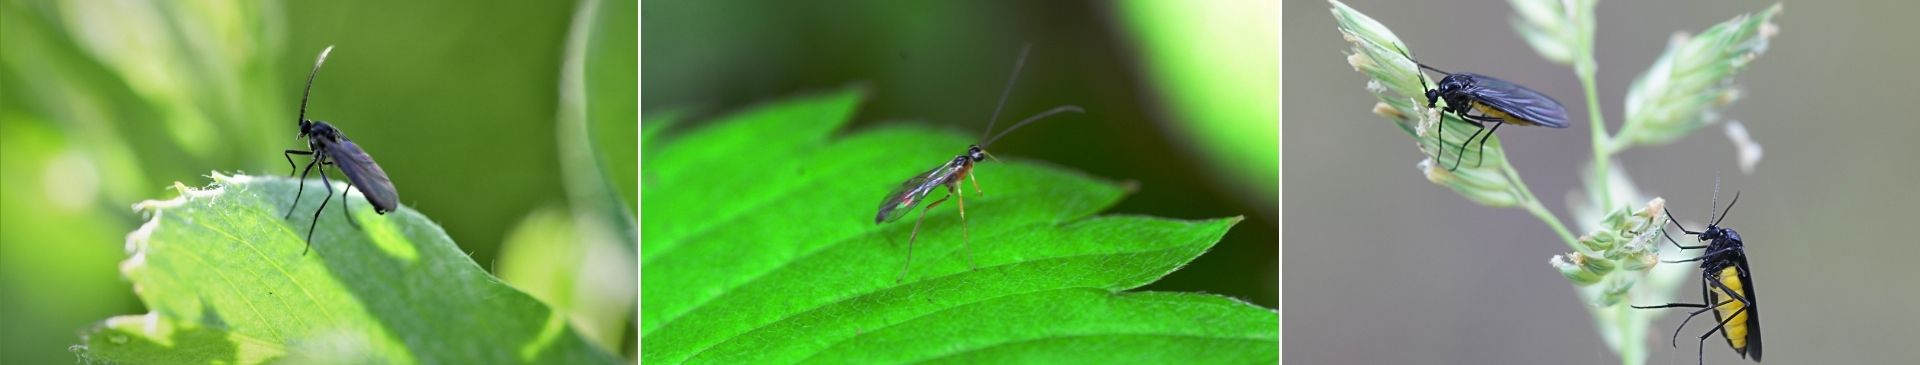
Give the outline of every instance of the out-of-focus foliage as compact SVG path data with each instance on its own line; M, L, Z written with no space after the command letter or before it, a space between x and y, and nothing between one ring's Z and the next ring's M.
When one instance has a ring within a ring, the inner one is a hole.
M1245 193L1270 200L1277 199L1280 161L1278 150L1280 85L1278 43L1278 1L1251 1L1196 3L1171 1L1126 1L1118 6L1120 20L1130 28L1140 47L1144 73L1158 86L1157 95L1164 99L1163 127L1183 134L1188 148L1199 152L1219 174Z
M9 299L0 304L0 350L9 362L58 363L72 360L65 347L78 341L74 334L111 315L143 311L114 265L124 252L122 236L141 221L128 207L178 181L203 181L206 170L241 171L269 176L287 173L281 150L306 147L295 136L295 115L302 84L317 52L330 44L337 47L315 82L307 117L333 122L371 154L392 177L402 202L432 217L483 267L497 267L497 252L509 229L539 206L568 206L568 214L580 213L573 192L610 195L633 184L632 158L632 124L596 123L581 136L560 137L562 63L571 50L566 43L574 17L599 19L573 33L597 29L609 37L584 42L580 72L586 99L607 98L588 118L632 121L634 3L614 1L583 5L564 1L477 5L457 1L351 2L0 0L0 171L0 296ZM590 209L616 244L633 236L620 234L619 209ZM561 168L565 164L607 169L581 184ZM589 154L562 153L561 145L592 146ZM602 206L632 210L630 192L625 203ZM625 279L592 285L632 285Z

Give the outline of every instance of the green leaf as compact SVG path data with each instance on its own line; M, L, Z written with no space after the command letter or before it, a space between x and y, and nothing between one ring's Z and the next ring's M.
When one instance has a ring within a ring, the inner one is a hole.
M751 108L675 135L658 135L642 157L643 220L641 333L643 362L748 363L945 361L954 362L1103 358L1129 354L1165 359L1235 359L1278 360L1278 316L1273 310L1210 295L1169 293L1114 293L1150 283L1207 251L1240 217L1188 221L1138 216L1088 216L1118 202L1129 187L1009 156L975 165L982 195L965 183L967 253L956 200L927 211L904 282L898 282L913 222L873 223L881 198L907 178L949 160L969 146L967 134L934 130L915 124L889 123L835 138L832 134L851 118L863 91L851 88Z
M120 266L151 313L110 318L72 350L90 362L262 362L267 360L320 363L611 363L617 360L589 345L567 325L563 315L490 276L454 244L437 225L408 207L383 215L374 214L362 196L350 194L350 201L332 198L312 238L312 252L303 255L307 224L326 193L318 182L308 183L293 219L282 219L299 188L294 179L274 177L226 176L215 173L215 187L198 191L176 184L183 196L169 201L148 201L136 206L153 218L127 238L131 257ZM339 212L350 212L360 227L354 229Z

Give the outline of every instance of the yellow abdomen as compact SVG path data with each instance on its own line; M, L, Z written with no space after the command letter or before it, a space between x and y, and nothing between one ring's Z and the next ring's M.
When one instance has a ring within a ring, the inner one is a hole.
M1744 303L1734 297L1737 295L1745 295L1744 282L1739 276L1738 267L1728 266L1718 273L1718 280L1735 293L1728 293L1716 287L1712 289L1714 302L1723 301L1731 301L1715 308L1715 318L1726 322L1724 329L1724 335L1735 349L1744 352L1748 346L1747 339L1747 327L1749 312L1740 310L1746 307ZM1730 322L1725 316L1732 314Z
M1477 102L1473 102L1472 105L1473 110L1477 111L1486 116L1497 118L1508 124L1521 125L1527 126L1538 125L1538 123L1522 118L1515 117L1511 114L1492 107L1484 103Z

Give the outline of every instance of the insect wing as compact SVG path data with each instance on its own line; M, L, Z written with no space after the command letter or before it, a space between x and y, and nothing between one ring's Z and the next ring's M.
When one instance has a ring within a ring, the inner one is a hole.
M1761 332L1759 319L1757 299L1750 269L1744 256L1736 256L1732 259L1734 265L1738 266L1739 272L1747 274L1741 276L1741 290L1746 299L1755 304L1746 308L1746 341L1747 347L1743 354L1749 356L1757 362L1761 359L1762 353Z
M932 192L934 188L943 184L958 170L953 163L947 163L913 177L905 181L893 191L889 193L881 203L876 219L876 223L892 222L903 217L921 202L922 198Z
M1513 83L1487 76L1474 74L1461 74L1472 76L1475 80L1474 87L1471 91L1477 101L1514 116L1539 125L1554 128L1564 128L1568 126L1567 111L1560 103L1546 95Z
M383 169L365 152L350 140L342 137L327 145L324 149L334 163L363 194L374 207L377 213L384 213L395 209L397 202L397 193Z

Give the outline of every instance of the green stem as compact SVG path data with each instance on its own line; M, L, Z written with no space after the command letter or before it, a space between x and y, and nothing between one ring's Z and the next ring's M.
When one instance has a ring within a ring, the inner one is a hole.
M1506 164L1503 171L1513 183L1513 188L1519 192L1524 200L1523 207L1530 213L1551 227L1567 246L1579 252L1586 252L1578 243L1577 239L1553 213L1544 207L1531 192L1527 185L1513 168L1511 164Z
M1588 107L1590 124L1592 129L1593 167L1593 176L1601 185L1594 189L1592 193L1597 195L1596 203L1603 208L1611 206L1613 202L1610 195L1610 189L1605 186L1606 182L1610 181L1610 161L1613 150L1610 145L1597 95L1595 77L1595 69L1597 68L1590 54L1582 58L1575 67L1583 89Z

